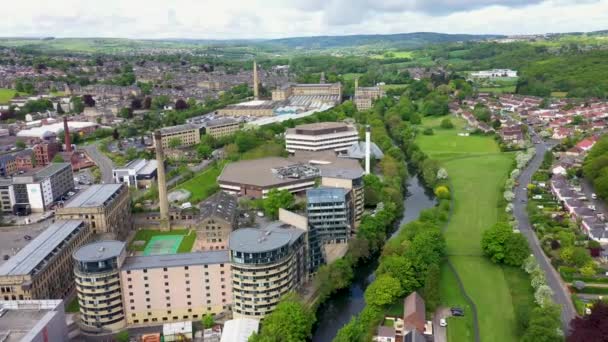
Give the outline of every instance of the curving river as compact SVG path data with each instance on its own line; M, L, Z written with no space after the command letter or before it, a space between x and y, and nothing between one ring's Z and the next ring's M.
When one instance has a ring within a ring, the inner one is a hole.
M374 272L378 264L377 258L375 258L366 263L358 266L355 271L355 276L352 283L349 288L335 294L319 307L317 314L317 321L313 333L312 342L331 342L336 335L339 329L350 321L351 317L359 313L364 308L365 304L363 295L366 288L374 278ZM403 216L398 226L402 225L418 218L420 211L432 207L436 204L433 194L424 187L417 173L413 171L407 181L407 193L404 203L404 209ZM399 229L395 229L391 237L398 233Z

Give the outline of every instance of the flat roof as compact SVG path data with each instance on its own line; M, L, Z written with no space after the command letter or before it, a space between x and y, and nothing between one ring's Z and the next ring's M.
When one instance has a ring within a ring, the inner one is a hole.
M85 224L79 220L58 220L49 227L0 267L0 276L17 275L26 275L32 273L61 243L77 229Z
M121 241L111 240L102 240L85 245L80 248L73 253L73 258L79 261L84 262L91 262L107 260L108 259L118 257L122 252L125 249L126 243Z
M228 263L230 262L228 250L220 250L218 251L208 251L188 253L142 256L127 257L121 269L126 270L148 269L166 267L178 267L183 266L198 265Z
M120 183L121 184L95 184L91 186L77 195L64 206L66 208L90 208L102 206L118 192L124 184Z
M292 243L296 241L305 231L280 221L270 222L266 227L258 228L244 228L231 232L229 240L229 247L231 250L248 253L255 253L275 250Z
M232 124L238 124L239 122L238 120L231 118L216 118L218 119L214 119L207 121L204 125L207 127L212 127L225 125Z
M347 192L344 188L324 187L320 187L307 190L307 203L319 203L334 202L339 200L344 201Z
M50 164L44 168L34 172L33 175L38 179L45 178L49 177L66 168L66 167L70 167L71 169L71 164L69 163L52 163Z
M0 301L0 308L7 310L0 318L0 339L5 342L31 341L34 336L51 321L55 315L60 313L56 310L60 305L63 307L63 300L21 300L17 301Z
M221 342L247 342L250 336L255 332L257 333L259 328L259 320L252 319L248 318L241 318L229 320L224 323L224 327L221 338Z
M196 125L192 124L181 124L183 125L179 125L173 126L160 128L160 132L163 134L166 134L180 132L190 130L196 130L200 129L200 127Z

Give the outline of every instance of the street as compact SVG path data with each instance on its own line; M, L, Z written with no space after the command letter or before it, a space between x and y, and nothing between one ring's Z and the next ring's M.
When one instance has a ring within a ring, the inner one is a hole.
M445 307L441 307L436 310L433 316L433 338L434 342L447 342L447 328L440 326L440 318L447 318L451 316L450 308Z
M520 232L525 236L540 266L544 271L546 275L547 284L554 292L554 301L562 307L561 317L563 330L567 334L570 322L576 315L575 309L570 297L569 291L559 275L543 252L539 241L531 227L526 208L527 204L527 194L526 185L530 183L532 176L538 169L542 163L545 152L552 148L547 143L541 140L541 143L535 145L536 151L536 155L522 171L518 179L520 185L515 190L515 198L513 201L513 215L517 219ZM532 129L530 129L531 134L534 134Z
M114 183L112 174L112 170L114 166L112 160L110 159L99 150L97 144L93 143L88 145L83 146L87 153L93 160L99 168L101 172L102 178L102 183Z

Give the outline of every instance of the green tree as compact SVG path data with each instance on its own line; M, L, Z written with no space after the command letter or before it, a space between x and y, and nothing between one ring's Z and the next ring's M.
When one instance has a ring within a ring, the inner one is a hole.
M417 289L421 286L416 277L416 271L409 259L398 255L391 255L383 258L377 270L377 275L387 274L399 280L401 288L405 293L409 293Z
M278 213L280 208L288 209L292 208L295 203L295 198L293 194L286 190L281 190L273 189L268 192L267 196L264 200L263 205L265 213L272 218L278 218Z
M201 322L202 324L205 329L209 329L213 327L215 325L215 321L213 315L211 314L206 314L202 316Z
M168 143L169 148L170 148L174 149L179 147L182 146L182 142L181 138L177 137L173 137L175 138L171 138Z
M53 157L52 162L55 163L62 163L64 162L64 158L59 154L57 154Z
M427 312L434 312L440 303L440 288L439 290L440 282L440 268L438 264L433 264L428 268L424 283L424 287L422 293L426 303Z
M71 103L72 112L78 114L83 112L85 107L84 102L83 102L81 97L77 96L73 96L70 101Z
M505 248L505 253L504 264L512 266L521 266L523 262L530 254L530 249L528 243L526 239L522 234L518 233L512 233L508 238L505 243L504 250Z
M450 129L454 128L454 124L452 122L449 118L446 118L441 121L440 127L444 129Z
M260 333L252 335L249 339L249 342L298 342L305 341L311 337L311 333L315 320L315 316L306 305L301 302L295 294L291 293L283 297L273 312L265 317Z
M550 305L543 307L537 307L533 309L529 322L528 328L520 341L525 342L554 342L563 341L564 339L560 332L561 321L560 320L560 310L558 306L554 305Z
M25 142L21 140L17 140L15 143L15 147L19 148L20 149L24 149L26 147L26 143Z
M196 148L197 154L200 158L202 158L206 159L210 157L213 151L209 144L199 143Z
M514 232L509 224L503 222L499 222L483 233L482 242L482 248L485 255L491 258L492 261L496 263L503 263L514 266L520 266L524 260L530 253L529 247L524 237L520 234Z
M130 335L128 331L126 330L124 330L115 335L115 337L116 341L121 342L129 342L130 340Z
M392 303L403 294L400 283L401 282L388 274L384 274L377 277L367 288L364 294L365 300L368 305L381 306L387 305Z
M473 113L476 119L483 122L489 123L491 119L491 111L483 104L480 103L476 104L474 108Z

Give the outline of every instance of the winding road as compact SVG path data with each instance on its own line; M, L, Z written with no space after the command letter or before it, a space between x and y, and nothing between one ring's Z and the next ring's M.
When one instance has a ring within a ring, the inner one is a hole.
M553 298L556 303L562 307L561 315L563 331L567 333L569 329L569 323L576 315L576 311L570 297L569 292L565 284L542 250L540 243L535 233L532 229L526 208L527 204L527 192L526 185L530 183L533 175L539 168L542 163L545 152L551 149L553 146L539 138L541 142L535 145L536 151L536 155L522 171L518 179L520 186L515 189L515 195L513 213L518 222L518 227L520 231L526 238L540 266L545 271L547 283L554 292ZM529 132L533 132L531 127Z
M112 160L102 153L98 148L97 143L92 143L94 144L84 145L83 147L99 168L101 172L102 178L103 183L114 183L113 175L112 171L114 166Z

